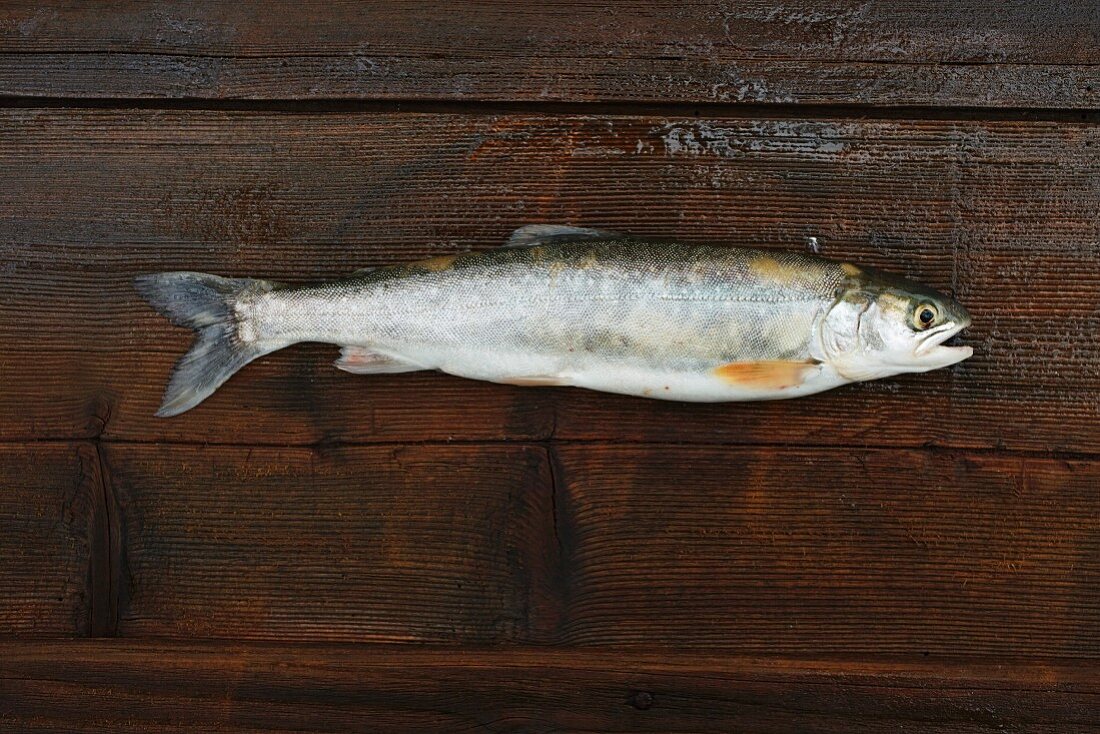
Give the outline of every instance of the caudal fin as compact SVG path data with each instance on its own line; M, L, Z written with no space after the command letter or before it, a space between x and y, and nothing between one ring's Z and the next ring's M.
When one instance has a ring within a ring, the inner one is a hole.
M276 285L268 281L248 279L233 279L195 272L167 272L137 276L134 281L135 288L157 310L174 324L194 329L196 337L192 347L176 364L165 391L162 404L156 415L162 417L174 416L193 408L209 396L232 375L247 363L281 346L267 347L256 341L241 341L234 305L243 294L269 291Z

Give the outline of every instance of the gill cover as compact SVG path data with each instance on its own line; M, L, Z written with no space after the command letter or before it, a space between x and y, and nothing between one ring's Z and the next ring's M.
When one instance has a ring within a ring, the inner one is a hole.
M970 346L945 346L945 342L971 324L970 316L962 306L946 295L892 275L871 271L863 280L841 290L836 301L822 317L818 330L818 348L822 354L820 358L832 365L841 376L854 381L870 380L897 374L928 371L952 365L971 356L974 352Z

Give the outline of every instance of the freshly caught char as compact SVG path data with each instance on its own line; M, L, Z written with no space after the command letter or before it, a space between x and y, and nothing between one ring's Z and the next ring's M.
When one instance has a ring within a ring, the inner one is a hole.
M197 405L247 362L300 341L325 342L344 346L336 366L352 373L390 373L434 369L469 378L519 385L567 385L661 399L708 402L789 398L823 391L846 383L945 367L972 356L972 348L942 344L971 323L966 310L949 297L894 275L810 255L778 251L652 242L589 229L535 225L518 229L506 247L353 273L347 278L317 285L287 286L267 281L178 272L139 276L134 283L143 296L174 323L197 330L195 345L177 364L157 415L174 416Z

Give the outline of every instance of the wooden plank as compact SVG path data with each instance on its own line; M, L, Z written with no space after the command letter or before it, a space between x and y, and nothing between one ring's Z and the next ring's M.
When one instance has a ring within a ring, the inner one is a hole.
M537 639L557 596L551 593L556 548L545 450L519 446L426 446L353 448L329 450L113 445L105 453L119 507L126 583L120 594L119 635L157 637L482 643Z
M647 446L562 446L556 475L566 490L559 502L558 528L567 550L562 562L571 602L560 626L562 641L576 645L701 647L745 654L974 655L1100 657L1100 463L895 451L740 450Z
M385 99L529 101L618 101L851 104L1090 109L1100 103L1100 13L1092 2L990 4L975 1L930 4L756 0L738 3L632 0L608 6L575 0L518 5L501 1L440 5L425 0L373 3L285 0L223 4L161 3L151 12L140 2L118 2L106 7L50 1L6 2L0 16L0 94L12 96L282 99Z
M44 443L24 446L0 445L0 590L0 635L44 636L87 634L94 629L93 606L107 603L108 590L99 576L101 570L93 564L93 556L105 556L105 520L100 468L94 447L87 444Z
M1097 126L1060 123L903 121L687 120L660 118L350 114L328 115L170 111L11 110L0 112L0 172L8 191L0 202L0 255L5 283L0 298L0 439L83 438L285 444L345 441L481 440L558 438L731 443L992 447L1089 453L1100 449L1100 270L1100 185L1093 171L1100 139ZM134 274L151 270L188 269L298 281L332 277L355 268L496 245L515 227L531 222L569 222L694 241L804 249L807 236L818 236L823 254L900 271L936 287L953 288L976 317L967 339L978 354L952 370L855 386L798 401L761 404L683 405L560 389L493 386L432 374L356 377L332 370L333 347L293 347L249 366L197 410L171 421L153 418L168 372L191 338L141 304L129 283Z
M1004 662L803 660L759 659L724 656L546 649L449 650L332 646L319 647L115 641L0 642L0 721L17 731L214 732L298 731L319 732L385 731L662 732L909 732L970 733L1015 730L1074 733L1099 731L1100 670L1079 661Z

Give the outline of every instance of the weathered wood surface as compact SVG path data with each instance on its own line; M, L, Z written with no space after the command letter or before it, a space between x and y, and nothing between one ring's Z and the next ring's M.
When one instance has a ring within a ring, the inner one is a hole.
M1099 657L1100 601L1095 592L1100 576L1100 468L1095 463L898 451L731 450L722 448L564 446L557 450L563 497L559 499L558 533L566 539L563 563L569 585L569 603L561 626L563 639L574 645L650 646L656 640L675 646L734 649L755 654L905 654Z
M761 734L795 732L934 732L941 733L1100 731L1100 673L1093 664L1054 664L1040 661L1012 664L951 659L918 661L786 660L613 651L518 650L443 650L377 647L230 645L99 640L75 642L0 642L0 724L22 732L364 732L715 732L748 731Z
M88 443L79 445L43 443L23 446L0 445L0 635L50 636L92 633L92 606L108 604L109 589L104 586L104 564L107 559L106 548L95 546L106 534L106 503L102 493L101 466L94 447Z
M540 447L472 446L353 447L318 453L310 449L109 445L105 457L121 527L119 635L142 637L495 643L528 642L648 648L656 644L753 654L1019 655L1100 658L1100 601L1093 592L1100 577L1100 469L1095 463L901 451L776 450L574 444L555 447L553 467ZM559 495L550 498L550 476L558 482Z
M549 472L545 449L519 446L450 447L444 446L364 447L329 450L215 447L110 446L104 453L118 507L122 545L117 571L121 581L118 633L126 637L259 638L288 641L338 639L360 641L478 643L534 640L554 620L556 597L550 587L556 573Z
M1080 123L734 120L509 115L309 114L9 109L0 114L0 174L7 186L0 207L0 239L5 285L0 296L0 436L8 440L86 437L277 444L352 441L546 439L904 446L933 445L1092 453L1100 449L1100 218L1100 178L1090 175L1100 150L1100 128ZM335 348L296 347L249 366L198 409L171 421L153 418L169 370L191 339L141 303L129 282L135 273L186 268L297 281L332 277L360 267L497 245L511 229L528 222L569 222L687 240L800 249L815 235L824 254L892 269L955 292L976 318L964 341L975 346L976 356L954 369L855 386L792 402L712 405L673 404L571 390L498 387L440 375L350 376L331 368Z
M847 104L1090 109L1100 101L1100 10L1087 0L1053 4L967 2L943 3L772 0L688 3L673 0L616 2L440 3L421 0L378 3L284 0L257 4L184 2L87 4L37 1L7 2L0 12L0 94L14 96L109 98L490 100L497 101L620 101Z
M73 3L17 0L0 4L0 730L9 731L427 731L1080 732L1100 730L1100 269L1100 128L1100 8L1093 2L628 1L615 4L466 2ZM573 223L690 241L800 248L816 236L825 255L896 270L956 294L974 313L974 358L951 370L860 385L793 402L704 406L663 403L573 390L502 387L433 374L356 377L332 369L333 347L302 345L252 364L197 410L170 422L152 417L171 364L190 341L139 301L129 283L135 273L183 268L304 282L363 267L498 245L514 227L532 222ZM41 639L114 635L131 639L91 641Z

